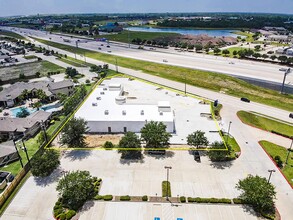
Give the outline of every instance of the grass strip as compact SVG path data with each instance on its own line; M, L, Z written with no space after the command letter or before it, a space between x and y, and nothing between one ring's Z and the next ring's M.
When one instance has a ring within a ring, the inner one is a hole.
M288 136L292 136L293 134L293 126L268 118L258 115L248 112L244 111L240 111L238 112L237 113L238 117L240 118L243 123L271 132L271 131L275 131L281 134Z
M33 39L53 47L59 48L73 53L82 54L86 53L86 56L94 59L113 64L116 64L116 58L118 58L118 65L123 67L142 71L149 74L168 79L184 83L186 74L186 81L190 85L195 86L238 97L246 97L253 101L276 107L290 111L293 111L293 95L283 95L278 92L253 85L239 79L223 74L181 67L155 63L151 62L122 57L98 52L66 45L36 38Z
M267 141L260 141L259 143L268 154L273 158L277 157L275 156L280 156L280 157L283 162L283 167L281 168L280 169L282 173L283 173L287 180L291 185L292 188L293 186L293 152L290 152L290 154L288 158L288 162L289 163L285 164L288 153L288 152L287 148L283 147Z

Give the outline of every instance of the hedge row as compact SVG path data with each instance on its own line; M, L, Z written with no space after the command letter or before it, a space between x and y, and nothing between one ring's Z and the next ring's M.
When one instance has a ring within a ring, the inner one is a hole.
M107 195L101 196L103 195L98 195L93 198L96 200L100 200L109 201L113 200L113 196L111 195Z
M193 203L222 203L229 204L233 203L231 201L231 199L221 198L203 198L197 197L195 198L189 197L187 198L188 202Z
M277 131L272 130L271 133L273 133L284 137L292 139L293 137L293 136L291 136L281 133Z
M74 216L76 215L76 211L72 210L68 210L64 208L62 204L62 200L60 198L55 204L53 210L54 217L59 220L69 220Z
M125 195L127 196L120 196L120 201L130 201L131 199L129 195Z

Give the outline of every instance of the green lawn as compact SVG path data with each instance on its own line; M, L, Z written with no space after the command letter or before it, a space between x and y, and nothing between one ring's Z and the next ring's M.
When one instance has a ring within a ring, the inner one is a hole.
M246 37L246 42L253 42L254 40L252 36L253 36L253 33L249 32L235 31L237 32L233 32L234 34L241 35Z
M293 125L286 124L272 119L270 118L263 117L252 113L243 111L238 111L240 112L237 112L238 117L246 124L260 128L267 131L271 131L273 130L285 135L292 136L293 134Z
M18 34L13 32L2 30L0 30L0 35L7 36L7 37L11 37L22 40L26 40L26 38L21 35Z
M42 66L41 73L54 72L60 71L61 73L64 72L65 72L65 68L62 67L48 61L42 61Z
M85 52L88 57L112 64L116 64L116 58L118 58L118 65L124 67L136 70L140 70L146 73L176 81L183 82L185 81L181 73L185 73L188 84L219 92L225 92L226 94L238 97L246 97L253 101L284 109L286 110L293 111L293 95L283 95L276 91L271 90L252 85L236 78L226 75L217 73L181 67L167 65L144 61L101 53L94 51L79 48L35 38L39 42L71 52L75 52L79 54L84 54Z
M179 36L179 34L173 33L166 33L148 32L130 31L129 32L129 40L131 43L132 39L134 39L139 38L143 40L152 40L157 38L161 38L173 36ZM114 34L104 35L102 36L104 37L111 41L116 41L128 43L128 31L126 30L127 31L122 31L122 32L118 34Z
M285 163L288 152L288 150L284 147L277 145L267 141L260 141L261 146L266 150L266 152L274 158L276 156L280 156L282 161ZM286 177L292 186L293 184L293 152L291 152L288 160L288 164L286 166L284 163L284 167L281 170Z
M56 58L59 60L75 67L87 67L82 63L85 63L79 60L74 60L76 59L72 60L67 58L61 57L63 58Z
M231 146L231 152L229 156L227 157L230 159L234 159L238 158L235 156L241 152L241 151L240 147L234 137L230 136L232 135L228 136L227 134L224 134L223 137L224 141Z

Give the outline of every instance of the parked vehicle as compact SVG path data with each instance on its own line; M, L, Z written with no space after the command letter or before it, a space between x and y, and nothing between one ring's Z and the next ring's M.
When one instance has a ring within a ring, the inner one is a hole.
M200 162L201 162L199 151L193 151L194 159L195 161Z
M243 97L242 96L241 101L245 102L250 103L250 100L247 98Z

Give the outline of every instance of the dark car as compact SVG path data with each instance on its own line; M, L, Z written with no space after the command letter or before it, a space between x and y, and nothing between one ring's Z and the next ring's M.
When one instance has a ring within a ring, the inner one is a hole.
M290 113L289 115L290 116L288 117L293 119L293 113Z
M109 44L108 46L107 44L107 48L110 48Z
M245 102L250 103L250 100L247 98L243 97L242 96L241 101Z
M200 155L198 151L194 151L193 153L194 157L194 160L198 162L201 162Z

